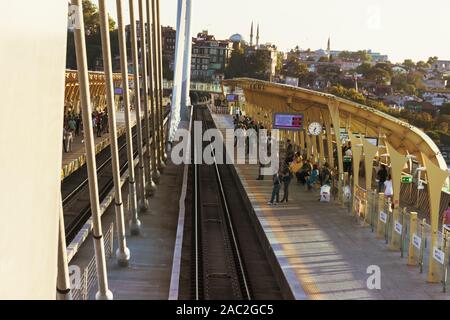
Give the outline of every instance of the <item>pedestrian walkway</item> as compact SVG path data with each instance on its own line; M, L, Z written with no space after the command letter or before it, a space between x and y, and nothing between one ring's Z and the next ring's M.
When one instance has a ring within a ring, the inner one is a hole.
M109 286L114 295L114 300L167 300L169 296L173 254L175 245L179 209L177 200L180 198L183 179L183 172L184 166L177 166L169 164L161 178L155 197L150 199L150 209L148 214L139 215L142 223L142 231L140 236L131 237L127 231L127 243L131 253L131 260L128 268L119 267L114 258L107 260ZM90 235L70 264L74 266L78 266L83 270L93 258L94 252L92 236ZM114 206L111 206L102 218L103 227L106 234L109 225L115 221ZM94 287L89 298L93 299L96 291L96 282ZM127 199L127 187L124 187L124 198ZM114 242L113 256L118 244ZM126 221L130 221L130 216L126 216ZM124 204L127 209L127 200ZM117 238L116 233L113 238Z
M420 274L418 267L407 267L407 259L401 259L398 251L390 251L383 240L378 240L369 228L364 227L343 208L334 203L319 203L319 192L307 192L304 187L293 182L290 191L290 203L276 206L267 205L273 186L270 176L264 181L257 181L259 167L255 165L236 165L237 170L258 218L263 228L295 296L300 299L306 294L307 298L315 300L382 299L396 300L401 299L415 300L436 299L450 299L450 294L442 294L442 286L438 284L426 284L426 275ZM367 272L370 266L378 266L381 271L381 290L370 290L366 284L370 276ZM232 117L222 115L213 115L218 128L223 129L232 127Z
M72 152L67 153L63 151L62 160L62 179L64 179L70 175L81 167L86 163L85 152L85 147L82 134L79 136L74 138L72 145ZM109 137L109 133L104 133L101 137L97 137L94 129L95 150L96 154L100 153L104 149L109 146L110 142ZM118 132L118 138L125 133L126 126L125 121L125 115L124 111L120 111L116 113L116 120ZM136 113L132 110L130 119L133 127L136 123Z

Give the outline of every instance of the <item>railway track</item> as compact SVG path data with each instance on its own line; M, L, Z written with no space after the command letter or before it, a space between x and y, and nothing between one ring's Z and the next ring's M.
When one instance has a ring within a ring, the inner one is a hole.
M263 248L260 243L249 212L244 202L243 190L238 181L232 165L222 165L216 162L212 165L193 163L191 177L193 195L191 199L192 217L192 228L191 232L192 243L189 247L191 251L191 272L192 276L191 287L191 298L198 300L276 300L283 299L282 292ZM209 129L216 128L208 109L203 107L196 107L193 114L194 120L203 122L203 132ZM209 142L203 142L202 151L215 153ZM192 156L195 157L195 148L199 147L192 143Z
M91 216L91 211L87 171L86 164L62 181L61 191L63 202L63 206L66 234L66 238L67 244L71 242ZM111 160L111 150L109 146L99 153L96 157L100 202L102 202L114 187ZM122 176L128 169L128 163L126 147L126 134L118 137L120 172ZM134 153L135 159L138 155L136 125L132 130ZM169 112L166 112L164 119L168 118ZM148 145L147 144L144 138L144 145Z

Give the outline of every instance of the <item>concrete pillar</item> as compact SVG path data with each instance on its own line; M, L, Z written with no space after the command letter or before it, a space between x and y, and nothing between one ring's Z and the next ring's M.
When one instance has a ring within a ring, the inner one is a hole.
M151 179L151 177L147 177L145 173L143 143L142 118L140 83L140 69L138 55L136 21L135 15L134 0L129 0L130 21L131 27L131 41L132 55L134 74L134 104L136 112L136 117L137 125L136 125L139 160L138 171L137 173L138 179L139 208L140 212L146 212L149 208L145 193L145 189L147 178ZM137 217L133 217L132 225L135 226L131 228L133 235L137 235L137 231L139 227L140 221L138 221Z
M95 254L97 270L98 288L98 292L96 295L96 300L113 300L113 295L108 286L106 263L103 233L101 219L101 213L98 195L97 170L95 159L95 142L93 134L93 127L91 116L92 112L90 99L85 38L84 21L82 10L82 0L72 0L72 4L76 6L78 21L79 19L79 27L74 30L75 39L76 55L78 70L78 77L80 85L80 97L82 108L84 135L86 150L86 157L88 176L91 208L93 224L93 234Z
M124 210L122 195L119 156L118 151L116 114L116 110L114 102L114 90L111 53L110 49L109 24L109 17L106 8L105 0L99 0L99 9L103 62L104 67L107 96L108 115L112 166L114 184L115 198L116 225L118 240L118 250L116 255L119 266L127 267L130 259L130 251L127 246L126 242ZM122 89L128 99L128 87ZM125 107L128 111L128 122L129 120L129 99ZM130 142L130 146L132 149L130 136ZM128 79L126 79L127 84L128 86ZM131 128L129 134L131 136Z

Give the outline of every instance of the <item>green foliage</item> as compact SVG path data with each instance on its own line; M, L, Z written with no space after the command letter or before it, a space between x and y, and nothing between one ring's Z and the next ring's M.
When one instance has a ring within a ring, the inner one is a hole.
M88 66L89 70L97 70L99 67L98 63L102 60L102 53L101 38L99 22L99 12L97 6L93 4L90 0L83 0L83 15L85 26L86 49L88 61ZM77 69L74 40L74 36L72 32L68 31L67 44L66 64L66 68L71 69ZM119 54L118 32L115 28L116 23L109 16L109 24L111 48L111 52L113 57Z
M416 64L410 59L406 59L403 63L404 66L409 68L411 69L416 67Z
M365 97L354 89L347 89L340 85L336 85L338 86L334 86L330 89L330 93L343 98L346 99L362 104L366 104L367 101Z
M293 77L297 78L301 78L305 77L308 72L308 69L306 65L302 63L296 58L291 56L292 57L289 57L285 64L281 73L285 76Z
M370 62L372 59L371 55L369 55L367 51L363 50L355 52L343 51L341 52L338 57L346 61L366 62Z
M249 54L245 54L243 49L239 50L236 50L232 52L229 63L225 71L225 77L228 79L240 77L246 77L258 79L263 80L269 80L270 76L269 71L271 66L271 62L267 54L269 52L262 50L257 50Z

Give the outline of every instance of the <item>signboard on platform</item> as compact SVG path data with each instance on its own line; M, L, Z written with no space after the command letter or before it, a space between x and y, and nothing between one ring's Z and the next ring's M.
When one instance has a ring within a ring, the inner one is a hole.
M275 129L293 131L299 131L303 130L303 126L304 116L303 114L294 114L280 113L276 113L274 114L273 125L274 123L273 128Z
M415 247L419 250L421 249L422 241L422 239L416 234L414 234L413 237L413 243L414 247Z
M401 223L397 221L396 220L395 227L395 231L400 235L402 235L403 227Z
M237 95L232 94L228 94L227 97L227 101L230 102L235 102L239 101L239 96Z
M402 177L402 183L405 184L411 184L413 182L413 178L410 176L406 176Z
M380 212L380 221L384 223L387 223L387 217L388 217L386 213L384 212Z
M286 81L285 79L286 85L295 86L293 87L298 87L299 85L299 78L290 77L286 77Z
M444 264L445 262L445 253L443 251L436 247L434 247L433 250L433 258L441 264Z

